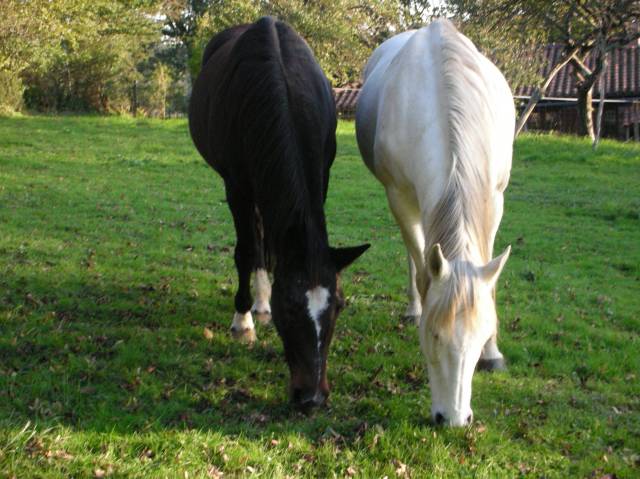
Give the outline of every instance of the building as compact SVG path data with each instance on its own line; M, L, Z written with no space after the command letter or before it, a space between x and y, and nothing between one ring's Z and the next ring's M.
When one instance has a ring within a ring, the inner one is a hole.
M626 47L617 49L610 53L604 78L605 88L605 102L602 126L602 136L621 139L640 138L638 129L640 122L640 49L636 43ZM544 97L538 104L525 125L526 130L552 130L576 134L578 127L577 96L573 64L569 63L561 69L551 83ZM545 55L547 59L543 68L542 76L546 75L560 59L562 52L562 45L551 45L545 48ZM533 87L520 87L513 93L519 107L524 108L534 89ZM596 81L593 92L594 114L596 114L600 96L600 81ZM594 63L593 57L589 56L584 63L591 69Z
M636 43L614 51L610 54L605 79L605 105L603 115L602 136L627 140L633 138L640 142L640 49ZM572 64L568 64L556 75L544 97L537 105L524 128L530 130L557 131L576 134L578 125L577 94ZM339 116L346 118L353 118L360 89L358 85L334 89L336 104ZM543 77L559 61L562 51L562 45L549 45L545 50L546 61L542 73ZM524 108L534 89L530 86L516 89L514 97L520 110ZM596 114L600 95L600 80L594 87L594 115ZM588 57L585 63L589 67L593 67L593 57Z

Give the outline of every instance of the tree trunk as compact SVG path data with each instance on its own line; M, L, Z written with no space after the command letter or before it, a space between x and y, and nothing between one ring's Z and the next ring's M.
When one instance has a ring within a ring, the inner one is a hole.
M594 151L597 147L602 134L602 121L605 104L604 105L605 95L605 82L603 77L604 75L604 69L600 77L600 96L596 118L596 124L595 135L592 146Z
M578 51L578 47L567 53L552 69L547 76L541 87L535 89L532 94L528 103L520 117L518 118L515 129L515 136L516 138L525 125L529 117L537 104L546 92L552 80L557 74L568 62L572 60Z
M599 39L599 43L598 47L603 60L602 59L603 65L599 77L599 84L600 96L596 119L596 127L595 136L592 147L595 151L597 147L602 134L602 120L603 118L606 83L605 75L608 65L605 39L601 36Z
M593 142L595 139L593 120L593 110L592 97L593 87L604 67L604 62L605 50L598 51L595 60L595 66L592 71L585 65L584 61L580 61L576 56L572 62L575 68L575 73L577 80L577 85L578 101L577 105L578 111L578 134L582 136L589 136Z
M593 142L595 138L593 123L593 111L592 98L593 84L589 85L585 84L578 89L578 100L577 104L578 114L578 135L583 136L589 136Z

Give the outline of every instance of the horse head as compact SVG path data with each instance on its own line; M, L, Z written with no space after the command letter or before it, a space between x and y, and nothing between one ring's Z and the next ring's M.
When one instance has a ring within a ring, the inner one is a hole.
M484 265L476 265L469 261L455 260L448 261L444 256L439 244L435 244L428 252L426 260L430 281L425 300L420 327L420 342L427 364L432 400L431 413L434 423L461 426L469 424L473 418L471 406L472 377L484 346L497 331L497 317L493 291L499 276L509 256L510 246L499 256Z
M344 306L344 299L340 285L339 276L340 272L359 257L369 246L369 244L350 248L329 248L328 260L323 262L315 275L311 275L303 263L280 263L276 265L275 280L273 286L272 301L273 321L283 342L285 355L291 374L289 391L291 399L296 406L305 411L324 404L329 394L330 389L327 378L327 357L337 318Z

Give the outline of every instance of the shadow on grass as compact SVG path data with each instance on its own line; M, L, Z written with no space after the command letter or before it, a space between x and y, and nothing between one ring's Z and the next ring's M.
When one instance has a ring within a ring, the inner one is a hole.
M7 275L0 281L2 309L8 312L6 320L1 323L0 346L0 414L18 427L30 420L47 427L61 424L84 430L125 433L145 431L198 429L256 438L271 432L296 432L314 440L334 431L342 438L354 437L365 423L386 425L391 421L384 407L362 407L360 397L375 396L378 385L364 381L347 394L338 372L344 369L343 361L351 363L353 358L338 358L334 371L333 387L338 390L328 407L306 416L290 407L286 393L289 374L283 356L280 340L273 327L258 327L259 340L252 348L233 342L228 332L233 307L231 291L214 298L195 298L157 278L156 283L131 285L109 277L57 278L51 275ZM429 420L406 409L401 413L405 421L427 424ZM214 333L209 341L203 333L205 327Z

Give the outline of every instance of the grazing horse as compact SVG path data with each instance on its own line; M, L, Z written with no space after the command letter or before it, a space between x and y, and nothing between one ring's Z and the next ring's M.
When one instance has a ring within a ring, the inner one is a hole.
M337 274L367 249L368 245L337 249L329 246L323 207L328 187L329 171L336 153L336 111L330 85L305 41L289 25L265 16L253 24L233 27L218 34L209 43L204 52L201 72L194 85L189 110L189 125L192 138L200 154L223 178L229 207L233 217L237 239L234 257L239 279L232 330L235 337L249 341L255 340L250 283L251 271L256 272L254 313L271 315L270 300L273 308L273 321L284 344L285 357L291 372L290 392L293 402L304 409L323 404L329 393L326 371L327 355L337 316L344 303ZM272 295L267 270L268 265L273 271L274 279Z
M504 359L496 345L497 323L494 289L499 275L508 257L510 249L491 260L494 240L503 213L503 194L510 175L515 114L511 92L500 71L446 20L439 20L421 29L400 34L383 43L373 54L366 67L364 85L357 105L356 122L358 144L365 163L385 188L390 208L399 226L408 251L410 270L408 315L420 317L420 343L427 365L432 396L431 414L436 423L463 425L472 421L471 398L472 377L476 365L491 368L504 368Z

